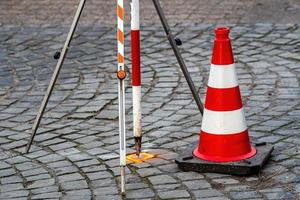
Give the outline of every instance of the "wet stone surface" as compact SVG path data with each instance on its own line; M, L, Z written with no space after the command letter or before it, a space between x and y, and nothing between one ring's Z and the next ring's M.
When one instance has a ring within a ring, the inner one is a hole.
M0 88L1 97L0 106L1 111L0 134L0 199L122 199L119 195L117 83L116 75L115 44L115 29L111 26L85 26L79 28L49 103L46 113L30 154L22 154L31 132L31 127L56 62L52 57L54 52L60 49L68 27L59 25L41 25L24 26L0 25L0 50L1 59ZM252 25L232 25L231 35L239 81L252 142L270 142L275 148L271 160L259 176L241 177L208 173L180 172L173 159L192 142L197 141L201 123L201 118L184 79L160 26L143 26L142 39L143 115L144 147L160 156L141 164L130 164L127 169L128 199L167 199L171 198L192 199L299 199L300 156L299 151L300 106L299 101L300 94L299 85L300 59L299 55L300 43L300 30L297 25L256 24ZM172 28L175 34L179 34L184 44L180 48L189 70L203 100L204 99L210 62L214 26L202 24L186 25L180 24ZM130 76L126 80L126 103L128 151L132 151L132 111ZM130 73L131 62L129 58L125 64ZM130 48L126 47L127 54L130 59ZM284 40L285 46L280 42Z

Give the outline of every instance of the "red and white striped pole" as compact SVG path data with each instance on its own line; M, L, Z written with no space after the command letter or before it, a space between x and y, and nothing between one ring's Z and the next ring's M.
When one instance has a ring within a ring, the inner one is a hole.
M142 117L141 112L141 79L140 56L140 33L139 10L139 0L132 0L131 7L131 43L132 65L132 83L133 105L133 129L135 141L135 146L137 156L141 155L140 154L141 148L142 135L141 118Z

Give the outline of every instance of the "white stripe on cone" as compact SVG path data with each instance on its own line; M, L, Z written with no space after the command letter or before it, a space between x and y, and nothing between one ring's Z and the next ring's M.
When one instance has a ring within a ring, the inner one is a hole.
M234 64L228 65L214 65L212 64L211 66L209 80L207 85L213 88L230 88L238 86L238 81L237 79L235 66Z
M218 111L213 111L206 109L204 109L204 113L202 123L202 128L201 128L204 132L214 134L220 135L224 135L238 133L245 131L247 128L246 122L245 120L243 108L237 110L231 111L222 112Z
M132 87L133 101L133 116L134 122L133 120L134 133L134 137L140 137L142 136L141 119L142 115L141 114L141 86L134 86Z

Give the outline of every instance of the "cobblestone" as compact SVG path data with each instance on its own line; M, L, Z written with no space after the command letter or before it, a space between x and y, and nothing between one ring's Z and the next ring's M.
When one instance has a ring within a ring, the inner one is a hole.
M212 198L219 197L223 196L223 194L219 192L218 191L213 189L208 189L210 190L197 190L193 191L193 195L194 194L196 198L201 198L199 199L206 198Z
M154 185L164 184L175 183L176 181L175 179L167 175L157 175L159 176L155 176L149 177L149 181Z
M126 193L126 198L133 199L138 199L151 198L155 196L154 192L150 189L136 189L134 190L129 190L127 194Z
M162 199L179 198L189 198L190 196L188 192L184 190L177 190L175 191L169 191L163 192L159 192L159 197Z

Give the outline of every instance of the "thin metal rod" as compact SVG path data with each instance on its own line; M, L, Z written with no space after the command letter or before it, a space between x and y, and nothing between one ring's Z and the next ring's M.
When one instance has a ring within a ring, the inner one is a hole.
M56 66L50 82L45 95L44 97L41 105L32 128L32 134L30 140L27 145L26 148L26 153L28 153L29 152L35 136L45 110L57 79L60 71L63 64L69 48L72 39L77 26L82 12L85 4L86 0L81 0L78 7L77 11L75 15L69 32L63 48L59 59Z
M167 21L162 9L158 0L153 0L154 5L158 14L166 34L170 44L173 50L181 69L183 73L191 91L195 101L201 114L203 115L203 110L204 108L199 96L195 88L194 84L183 59L178 48Z

